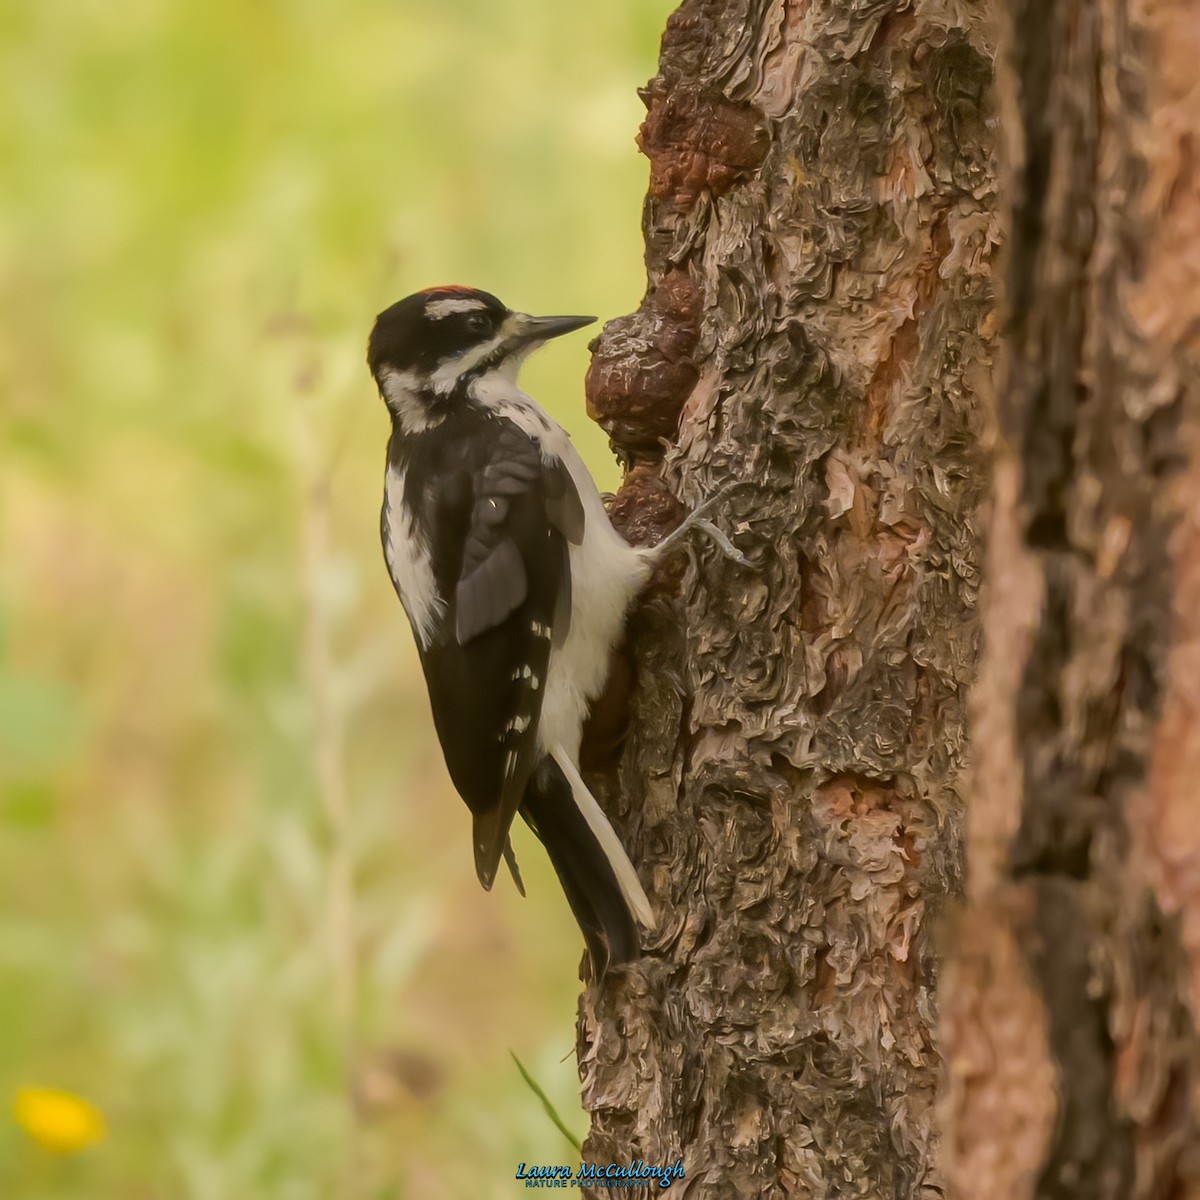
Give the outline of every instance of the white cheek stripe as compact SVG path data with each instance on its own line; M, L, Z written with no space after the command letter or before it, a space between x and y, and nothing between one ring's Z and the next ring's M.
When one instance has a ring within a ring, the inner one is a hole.
M387 368L381 372L380 386L387 407L398 418L405 432L423 432L441 423L443 416L430 414L418 393L418 379L414 373Z
M437 592L428 548L415 531L404 507L404 473L389 465L385 478L385 502L387 514L387 537L385 545L385 556L388 568L422 649L428 648L437 623L445 608Z
M425 315L432 319L438 320L450 315L483 310L486 306L482 300L471 298L454 298L430 301L425 305Z
M382 388L386 400L399 404L410 402L417 389L417 379L413 372L399 371L393 368L385 368L382 373L381 380Z

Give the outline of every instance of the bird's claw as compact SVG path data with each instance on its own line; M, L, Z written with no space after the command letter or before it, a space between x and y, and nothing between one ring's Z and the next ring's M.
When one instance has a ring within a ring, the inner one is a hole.
M749 481L734 481L724 485L690 512L681 524L654 547L655 557L660 559L668 554L686 537L695 530L702 532L725 558L742 567L751 567L753 563L733 545L728 536L707 519L708 514L735 489L745 485Z

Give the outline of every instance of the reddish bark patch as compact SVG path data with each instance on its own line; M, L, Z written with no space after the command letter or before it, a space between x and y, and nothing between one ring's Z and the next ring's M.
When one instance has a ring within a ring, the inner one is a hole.
M627 473L623 486L610 507L610 517L613 525L626 540L634 544L654 544L680 524L686 513L685 506L671 493L652 464L637 464Z
M641 313L610 321L601 340L593 347L593 356L585 381L588 413L608 434L618 448L632 458L659 460L664 452L660 442L675 436L682 406L699 376L691 362L672 362L646 339Z
M815 802L821 809L825 821L832 823L845 822L854 826L857 834L873 837L882 845L886 840L901 853L907 864L906 874L910 874L920 866L921 846L912 826L918 818L912 801L898 794L894 787L886 781L850 774L839 774L817 787Z
M609 322L600 338L592 344L593 357L585 381L588 414L604 428L618 448L630 458L657 460L663 455L662 441L674 438L685 401L697 382L698 372L692 360L698 338L703 305L702 291L682 266L666 273L644 300L638 312Z
M646 303L657 320L663 324L662 349L666 356L678 359L690 358L695 349L703 311L703 296L702 289L685 267L674 267L661 276L648 296Z
M897 386L911 376L920 347L920 323L923 315L936 303L940 267L951 250L952 241L944 212L938 214L931 227L927 249L915 272L900 279L894 289L896 302L905 301L911 304L912 315L903 320L894 333L889 347L878 363L866 392L867 430L870 445L876 445L880 443Z
M708 94L696 86L670 82L659 77L650 84L644 95L649 110L638 136L638 146L651 162L650 194L654 199L669 200L685 210L702 194L720 195L757 170L766 155L767 141L761 130L759 113L751 106L732 103L722 97Z

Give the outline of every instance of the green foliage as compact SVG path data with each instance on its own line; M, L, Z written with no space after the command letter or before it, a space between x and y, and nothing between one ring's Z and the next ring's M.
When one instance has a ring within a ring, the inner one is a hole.
M508 1196L516 1162L542 1160L559 1144L538 1100L513 1079L508 1046L533 1065L547 1106L582 1128L571 1052L579 938L548 866L528 836L518 842L530 900L501 885L484 897L473 879L466 810L449 790L408 633L379 558L377 524L385 419L361 360L373 313L414 288L453 280L485 287L528 311L626 312L641 292L639 212L646 171L632 144L641 109L634 90L651 72L668 0L584 6L545 0L368 0L251 4L235 0L136 0L121 6L12 0L0 8L0 440L0 1113L21 1085L64 1088L98 1105L108 1135L73 1158L54 1158L0 1114L0 1195L26 1198ZM573 338L531 362L525 381L570 429L607 486L617 474L581 403L586 338Z
M541 1104L547 1116L572 1147L582 1155L583 1149L582 1142L569 1128L540 1084L535 1080L516 1054L512 1053L512 1058L523 1080Z

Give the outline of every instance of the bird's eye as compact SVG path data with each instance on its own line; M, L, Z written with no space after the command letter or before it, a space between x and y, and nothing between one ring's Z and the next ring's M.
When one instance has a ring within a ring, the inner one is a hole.
M490 321L488 317L481 313L477 313L468 317L466 323L467 329L473 333L480 334L488 332L490 328Z

